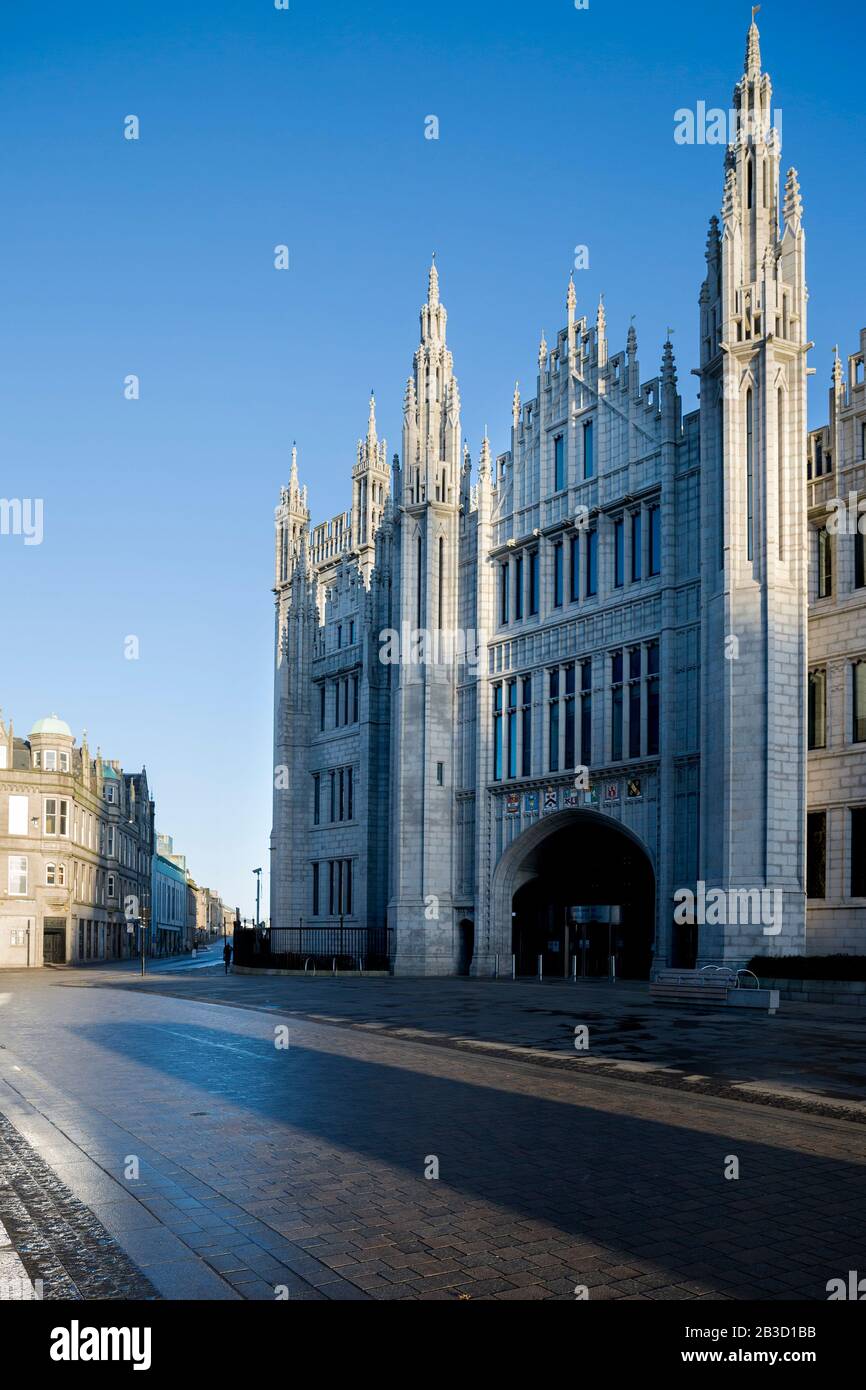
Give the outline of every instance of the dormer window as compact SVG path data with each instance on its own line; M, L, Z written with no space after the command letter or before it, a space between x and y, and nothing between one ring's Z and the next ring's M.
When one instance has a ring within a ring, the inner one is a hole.
M41 769L42 763L42 758L41 751L33 751L33 765L34 769Z
M113 783L108 783L105 787L105 797L107 801L113 803L116 799L116 789Z
M53 772L57 770L57 755L56 750L45 750L44 755L44 770Z
M68 773L70 768L69 755L68 751L60 751L59 760L60 771Z

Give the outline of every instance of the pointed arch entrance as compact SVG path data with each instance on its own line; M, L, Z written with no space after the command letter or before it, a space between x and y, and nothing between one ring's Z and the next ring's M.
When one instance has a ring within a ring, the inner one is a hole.
M492 909L501 951L516 954L518 974L535 974L539 954L547 975L568 976L576 959L578 974L607 976L610 954L615 958L618 978L647 979L652 960L656 918L656 881L651 855L641 840L612 817L593 810L574 809L547 816L517 837L501 857L493 876Z

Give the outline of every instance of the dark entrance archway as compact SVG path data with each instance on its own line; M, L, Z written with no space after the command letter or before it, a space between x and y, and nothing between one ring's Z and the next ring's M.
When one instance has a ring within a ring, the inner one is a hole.
M655 877L650 857L639 841L612 818L590 811L554 817L546 835L543 821L526 834L526 854L519 856L521 836L507 853L515 859L510 872L512 943L519 975L535 974L539 955L546 975L569 976L576 959L578 975L608 976L610 956L614 955L618 978L645 979L649 975L655 931Z
M472 959L474 952L474 922L469 919L462 919L458 925L458 952L457 971L458 975L466 976L470 974Z

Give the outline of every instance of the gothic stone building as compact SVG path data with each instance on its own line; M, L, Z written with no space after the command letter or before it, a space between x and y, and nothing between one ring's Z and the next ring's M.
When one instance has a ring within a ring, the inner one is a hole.
M807 435L807 301L802 198L794 169L784 180L755 24L734 99L738 127L727 151L722 218L710 220L700 304L700 408L683 418L673 346L664 343L659 374L643 380L633 328L622 352L610 349L603 304L592 319L578 315L573 282L568 285L565 325L549 345L542 338L534 398L514 394L510 450L493 461L485 438L474 477L461 433L460 399L434 261L404 402L402 448L389 467L371 403L366 439L359 443L349 510L311 530L306 490L299 488L296 453L276 513L275 722L271 926L349 925L390 935L390 965L397 974L491 974L515 953L519 970L605 973L612 954L622 975L645 976L652 963L744 962L756 954L866 950L866 884L863 879L866 802L866 638L862 540L834 533L826 506L839 489L864 494L864 346L850 364L850 388L835 368L830 430Z

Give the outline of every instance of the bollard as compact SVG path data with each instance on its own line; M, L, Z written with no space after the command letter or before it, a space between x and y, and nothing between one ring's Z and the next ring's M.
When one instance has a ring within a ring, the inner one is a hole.
M537 959L538 963L538 982L543 982L543 955L539 954Z
M336 962L336 957L332 957L332 975L336 976L336 969L337 971Z
M495 958L495 964L494 979L498 980L499 976L499 953L496 953Z
M512 968L511 972L513 981L516 981L516 955L513 953L511 958L512 964Z
M609 959L610 963L609 966L609 978L612 983L616 983L616 958L613 954Z
M578 964L577 957L575 954L572 961L572 979L576 984L578 977L578 972L577 968Z

